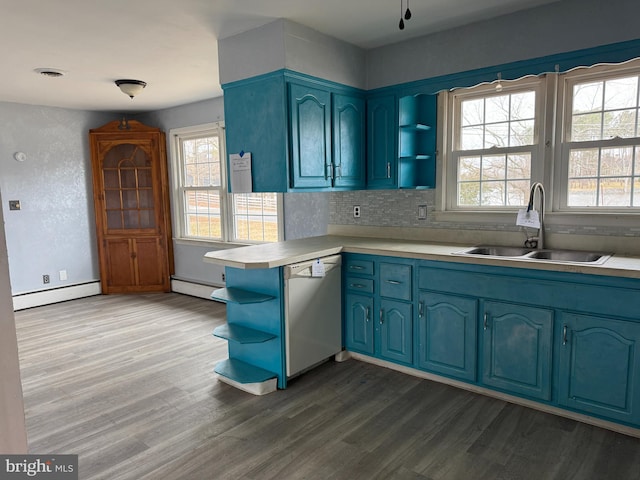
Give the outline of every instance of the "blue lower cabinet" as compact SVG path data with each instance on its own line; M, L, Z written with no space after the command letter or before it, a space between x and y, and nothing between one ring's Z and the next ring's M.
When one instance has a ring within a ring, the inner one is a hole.
M640 328L640 324L602 317L569 313L562 313L560 317L559 382L558 401L560 405L587 413L634 424L640 424Z
M554 314L552 310L501 302L485 301L481 320L482 326L483 366L482 383L512 393L542 400L551 400L552 339Z
M346 294L345 301L345 345L346 349L372 355L374 352L374 325L372 317L373 313L373 297L369 296L354 294Z
M476 380L477 336L477 318L478 300L474 298L424 291L420 291L418 298L418 311L416 331L416 366L421 369L472 382Z
M378 324L380 343L379 355L382 359L409 364L412 363L412 347L413 341L412 333L413 329L412 314L412 304L383 298L380 301L378 316Z

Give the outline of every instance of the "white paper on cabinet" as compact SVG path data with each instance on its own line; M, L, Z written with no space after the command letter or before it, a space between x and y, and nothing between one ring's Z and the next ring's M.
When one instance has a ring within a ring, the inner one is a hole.
M239 154L229 154L230 164L231 193L251 193L252 191L251 153L246 152L242 152Z

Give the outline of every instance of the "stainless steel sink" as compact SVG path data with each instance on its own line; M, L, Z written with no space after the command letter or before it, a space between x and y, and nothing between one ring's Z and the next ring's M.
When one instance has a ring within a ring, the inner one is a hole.
M597 264L602 263L612 255L603 253L579 251L544 250L539 251L535 251L528 255L528 258L552 261L564 262Z
M522 247L496 246L475 246L453 253L457 255L464 255L507 258L529 260L570 263L593 264L602 264L612 255L608 253L581 251L559 250L554 250L546 249L540 250Z
M520 257L534 250L530 248L502 246L478 246L456 253L472 255L494 256L509 257Z

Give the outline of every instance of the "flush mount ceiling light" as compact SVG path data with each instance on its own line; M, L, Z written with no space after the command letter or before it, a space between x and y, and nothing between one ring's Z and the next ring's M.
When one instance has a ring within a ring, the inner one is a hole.
M127 79L123 79L119 80L116 80L115 83L120 89L121 91L132 99L141 92L147 86L146 82L141 81L137 80Z

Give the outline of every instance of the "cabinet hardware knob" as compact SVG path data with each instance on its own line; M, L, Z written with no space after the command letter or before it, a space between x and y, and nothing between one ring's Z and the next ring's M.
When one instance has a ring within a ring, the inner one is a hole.
M366 309L366 319L365 317L366 322L369 322L370 320L370 309L368 306Z
M380 325L383 325L383 319L384 315L383 310L381 307L379 314L379 321Z
M419 318L423 318L424 316L424 303L425 302L421 301L419 303Z
M402 283L402 282L394 280L386 280L387 283L394 285L401 285Z
M488 312L486 312L484 313L483 322L483 326L484 330L487 330L488 328L488 316L489 316Z
M567 343L567 337L568 329L567 325L564 325L563 328L563 334L562 345L566 345Z
M387 178L391 178L391 163L389 162L387 162Z

